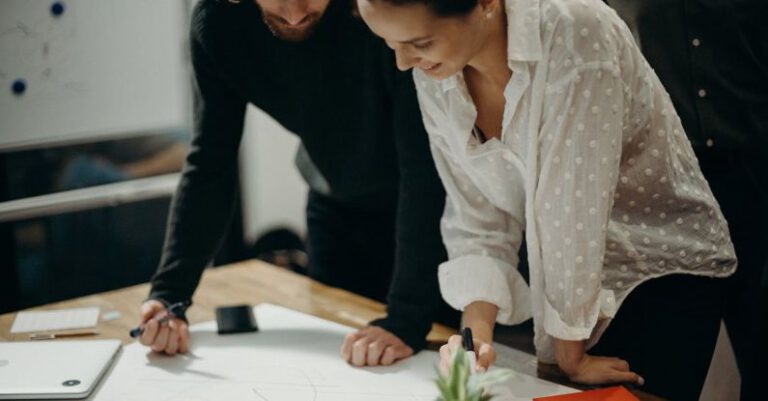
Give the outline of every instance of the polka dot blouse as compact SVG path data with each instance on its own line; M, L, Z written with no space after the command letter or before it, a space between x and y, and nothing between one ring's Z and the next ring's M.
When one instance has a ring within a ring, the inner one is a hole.
M513 324L534 317L536 346L540 360L553 362L552 337L570 340L588 339L593 346L630 291L646 280L674 273L719 277L732 274L737 264L726 223L702 173L668 95L637 47L627 27L613 11L598 0L507 0L508 40L508 64L513 74L504 91L506 101L501 138L480 143L472 133L477 113L461 73L438 82L416 69L414 77L435 163L448 194L441 229L450 260L439 267L440 290L448 303L459 310L476 301L486 301L499 306L498 323ZM530 288L517 271L518 250L525 235L530 267Z

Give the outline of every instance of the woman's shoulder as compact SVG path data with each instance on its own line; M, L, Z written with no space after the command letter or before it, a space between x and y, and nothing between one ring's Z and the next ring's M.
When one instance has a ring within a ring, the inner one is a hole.
M439 81L436 80L430 77L423 71L417 68L413 68L412 71L413 79L417 89L425 89L423 90L431 89L435 89Z
M544 42L550 44L550 49L554 50L563 45L571 50L586 55L599 55L611 51L617 43L617 34L624 23L616 13L601 0L540 0L542 33Z
M444 89L446 82L437 80L429 76L418 68L414 68L412 72L414 83L417 91L419 103L423 113L429 114L433 114L442 112L446 106Z
M540 10L543 23L559 23L567 25L584 25L591 26L596 28L606 22L610 23L616 14L610 7L601 0L540 0Z
M632 39L625 24L613 10L600 0L541 0L541 27L542 49L549 61L550 73L553 80L558 80L558 77L569 75L574 69L589 68L616 68L620 55L624 54Z
M449 141L446 136L452 131L451 123L455 116L450 116L448 111L450 94L446 92L445 82L431 78L421 70L415 68L413 71L413 77L417 93L419 106L428 136L431 144L442 148L446 148Z

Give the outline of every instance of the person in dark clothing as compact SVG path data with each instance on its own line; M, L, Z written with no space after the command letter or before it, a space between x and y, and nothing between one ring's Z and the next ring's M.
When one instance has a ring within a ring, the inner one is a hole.
M629 26L649 63L655 70L670 95L695 152L702 170L728 222L739 265L735 274L730 278L724 320L735 354L742 381L741 400L764 399L761 373L768 354L768 231L768 171L764 162L768 149L768 25L764 20L768 13L768 3L763 0L714 1L692 0L607 0Z
M440 306L436 267L447 257L438 231L445 195L430 155L411 75L397 71L392 52L354 15L352 2L339 0L292 1L264 0L234 2L203 0L195 7L191 25L191 56L196 79L195 136L172 206L161 264L153 278L151 292L141 311L145 331L140 341L155 351L173 354L189 349L188 329L182 318L161 327L153 317L163 316L167 304L191 298L205 266L209 263L231 219L236 195L239 148L246 104L254 104L302 139L295 161L310 188L307 208L309 275L319 281L389 303L386 317L347 337L341 349L343 358L355 365L387 365L411 355L426 345L425 338Z

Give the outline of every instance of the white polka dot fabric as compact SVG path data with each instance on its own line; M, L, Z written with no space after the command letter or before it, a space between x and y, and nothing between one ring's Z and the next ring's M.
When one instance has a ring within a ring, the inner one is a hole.
M439 267L440 290L447 302L459 310L478 299L499 305L498 323L513 324L534 317L538 358L553 363L551 336L569 340L588 339L593 346L630 291L644 281L676 272L716 277L728 276L735 270L736 260L725 221L701 171L666 91L635 45L629 30L616 14L599 0L507 0L508 32L508 63L513 74L504 91L506 102L501 138L481 143L471 134L477 114L461 73L439 82L416 69L413 74L436 165L448 195L441 229L450 260ZM517 271L518 252L525 231L529 255L530 289Z

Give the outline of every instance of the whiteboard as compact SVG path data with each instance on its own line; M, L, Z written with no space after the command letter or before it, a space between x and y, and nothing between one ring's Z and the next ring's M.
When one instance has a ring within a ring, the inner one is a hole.
M129 0L69 0L56 2L36 0L1 0L0 5L0 150L67 142L76 142L188 127L190 118L189 73L187 51L188 1ZM13 93L14 83L21 79L26 83L26 90L20 94ZM63 11L58 17L53 14L53 4L60 4Z
M214 322L198 324L191 327L192 347L190 354L170 357L152 353L137 343L126 346L113 369L92 396L92 400L153 401L211 401L244 400L267 401L435 401L437 394L435 366L439 357L435 351L423 351L408 359L386 367L355 368L340 359L339 348L345 335L354 329L274 305L262 304L254 309L260 332L220 336L216 334ZM577 390L522 374L518 374L492 391L499 395L493 401L519 401L545 395L573 393ZM503 356L509 348L496 344L499 361L515 359Z

